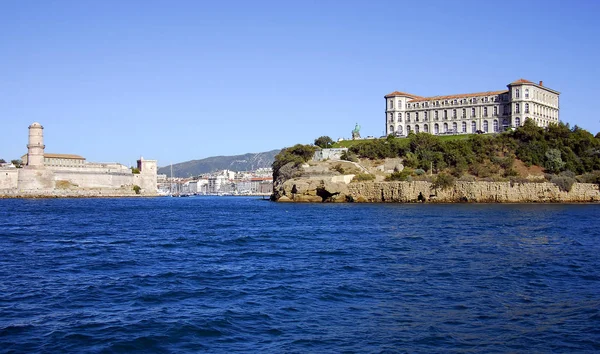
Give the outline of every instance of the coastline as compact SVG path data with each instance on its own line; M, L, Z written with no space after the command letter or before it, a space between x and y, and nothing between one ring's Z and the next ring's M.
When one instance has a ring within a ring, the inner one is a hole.
M317 178L295 178L286 181L278 186L271 198L272 201L294 203L447 203L600 203L600 192L598 184L584 183L574 183L570 191L564 191L554 184L549 182L514 183L508 182L487 182L483 181L471 182L456 181L454 185L444 189L435 188L431 182L423 181L401 182L333 182L329 179Z

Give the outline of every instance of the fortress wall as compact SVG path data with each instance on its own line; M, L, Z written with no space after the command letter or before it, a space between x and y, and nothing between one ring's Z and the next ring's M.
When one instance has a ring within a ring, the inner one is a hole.
M54 180L54 175L52 171L43 168L39 168L27 166L18 170L18 181L17 190L29 190L36 191L51 190L55 187Z
M70 172L75 171L79 172L96 173L103 174L107 173L111 173L132 174L131 170L125 166L118 164L101 164L89 163L79 166L53 166L45 167L57 172Z
M152 175L153 174L146 174L143 173L139 174L133 174L133 184L141 187L144 193L157 193L157 181L156 174Z
M80 188L120 188L123 186L129 186L133 185L133 174L129 173L112 173L106 172L102 173L98 171L82 171L71 169L67 170L54 170L54 177L55 181L68 181L72 184Z
M0 190L5 189L16 189L18 185L18 170L20 169L12 168L7 168L5 169L0 169Z

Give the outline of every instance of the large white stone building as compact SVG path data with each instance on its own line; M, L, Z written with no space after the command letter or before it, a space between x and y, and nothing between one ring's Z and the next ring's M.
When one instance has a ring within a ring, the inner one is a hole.
M12 168L4 167L0 168L0 196L41 195L74 196L119 195L137 194L156 195L157 191L157 161L140 158L137 163L138 174L125 166L117 163L95 163L87 162L82 156L67 154L51 154L45 153L45 146L43 138L43 127L38 123L34 123L29 126L28 153L22 157L24 168Z
M487 133L494 133L503 131L509 128L515 128L523 124L525 120L531 119L539 126L545 127L552 123L559 123L559 92L544 86L542 81L536 84L528 80L520 79L507 85L508 90L491 91L467 94L459 94L443 96L424 97L397 91L391 93L385 96L386 104L386 135L393 134L401 136L406 135L410 132L425 132L433 134L468 134L480 132Z

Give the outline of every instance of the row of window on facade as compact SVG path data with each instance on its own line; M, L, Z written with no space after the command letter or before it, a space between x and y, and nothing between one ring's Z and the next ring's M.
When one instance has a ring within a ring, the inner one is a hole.
M544 102L551 103L556 105L557 103L557 96L544 93L539 94L539 91L535 90L534 93L534 99L536 100L540 100ZM529 90L527 87L524 91L524 96L525 100L530 98ZM516 87L515 92L515 98L520 98L520 89Z
M478 102L476 97L468 99L467 98L458 100L459 99L439 101L430 102L432 107L440 107L440 101L442 106L447 105L452 105L475 104ZM406 109L415 108L429 108L429 102L424 102L421 104L417 102L412 104L408 103L404 104ZM500 102L500 96L496 95L498 96L483 97L480 101L484 103L493 102ZM541 96L541 100L545 102L550 102L556 104L556 99L558 98L542 93ZM524 95L525 99L530 99L529 89L526 88L524 91ZM515 98L520 98L520 89L516 88L515 91ZM501 97L504 102L508 101L508 94L502 94ZM389 102L389 108L392 109L394 108L394 101L392 98ZM398 99L398 107L400 108L402 105L402 101ZM538 93L536 90L536 99L538 99Z
M78 165L82 165L86 162L85 161L80 159L66 159L48 158L44 158L44 162L46 165L67 166Z
M432 101L431 104L432 107L438 107L448 105L454 105L475 104L478 102L476 97L468 99L467 98L458 100L459 99L450 100L436 101ZM410 103L406 103L405 106L406 109L415 108L427 108L430 106L430 102L423 102L422 104L417 102L412 104ZM480 101L484 103L495 102L500 102L500 96L492 96L490 97L483 97ZM389 99L389 108L392 109L394 108L394 101ZM502 101L508 101L508 95L506 94L502 96ZM397 104L399 109L403 103L400 99Z
M453 122L451 126L451 131L448 123L443 123L442 128L442 133L459 133L458 129L457 131L458 126L457 122ZM487 120L483 120L482 130L485 134L489 132L489 123ZM498 120L494 120L492 123L493 132L499 132L499 124ZM471 121L471 133L477 133L477 124L475 121ZM440 125L437 123L435 123L433 129L433 134L440 134ZM461 122L461 133L467 133L467 122ZM423 132L429 133L429 128L428 124L423 124ZM519 118L514 118L515 126L520 126L521 122ZM397 132L402 135L403 133L403 126L398 126ZM416 133L420 133L420 126L415 124L414 128ZM406 125L407 133L411 133L411 125ZM394 131L394 127L395 126L391 125L389 131L390 133ZM508 121L504 119L503 124L508 127Z
M556 111L543 107L542 106L543 116L552 117L556 114ZM510 105L503 105L503 115L508 115L510 112ZM521 107L519 103L515 103L515 114L521 113ZM524 103L524 113L530 113L530 107L529 103ZM420 121L420 112L413 112L416 123ZM424 111L422 117L425 122L429 120L428 113L430 112ZM483 107L483 112L482 116L487 118L488 114L488 107ZM493 116L498 116L498 106L493 106ZM406 112L406 118L407 122L411 122L411 112ZM476 109L471 107L471 117L476 117ZM443 119L448 119L448 110L443 110ZM457 110L453 108L452 113L452 118L457 118ZM461 118L467 118L466 109L462 109L462 113ZM402 112L397 113L398 122L402 122ZM434 119L437 120L439 119L439 111L434 111ZM390 113L390 121L393 121L393 113Z

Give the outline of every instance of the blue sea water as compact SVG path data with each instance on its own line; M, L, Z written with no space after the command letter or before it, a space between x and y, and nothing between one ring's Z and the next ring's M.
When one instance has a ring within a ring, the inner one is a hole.
M600 205L542 204L514 205L478 204L278 204L254 198L200 197L193 198L0 200L0 353L181 353L192 352L293 353L506 352L600 352Z

